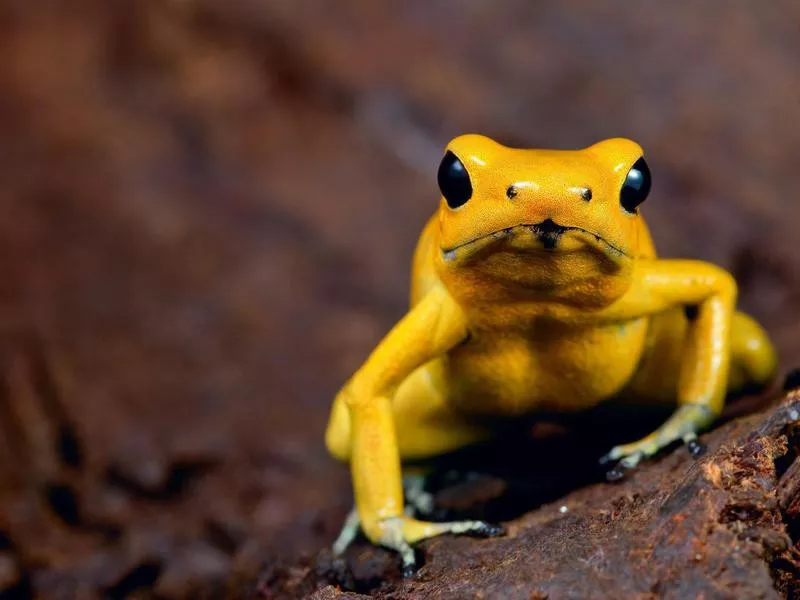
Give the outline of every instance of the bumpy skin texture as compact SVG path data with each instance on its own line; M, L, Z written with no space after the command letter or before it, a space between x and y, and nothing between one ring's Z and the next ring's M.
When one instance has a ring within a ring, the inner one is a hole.
M577 151L511 149L480 135L461 135L447 147L466 169L472 191L468 201L454 209L442 198L439 209L423 230L414 256L410 311L389 333L336 397L325 441L333 455L351 464L358 520L369 540L399 550L407 566L414 562L409 543L446 532L492 533L492 529L480 522L428 523L404 515L401 460L429 458L493 436L513 419L544 412L576 412L615 397L638 402L677 402L678 409L657 431L642 440L613 448L605 458L619 462L618 473L676 440L693 441L696 431L710 424L721 410L727 393L747 385L765 385L776 371L776 354L764 331L750 317L735 311L736 283L724 269L702 261L658 259L642 214L623 209L619 195L633 165L643 156L640 146L627 139L609 139Z

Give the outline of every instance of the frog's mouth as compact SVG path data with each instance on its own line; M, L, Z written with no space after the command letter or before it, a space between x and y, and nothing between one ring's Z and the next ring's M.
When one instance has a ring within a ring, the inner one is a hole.
M530 230L542 245L545 250L555 250L561 237L569 228L561 226L549 219L540 223L530 226Z
M610 242L597 233L580 227L559 225L549 218L539 223L533 224L522 224L498 230L460 244L451 248L442 250L445 260L452 261L468 257L498 242L514 240L518 240L525 234L533 235L520 245L514 244L516 248L520 250L554 252L580 251L573 245L567 248L562 240L570 233L577 234L576 238L595 246L604 251L619 257L629 257L628 253L623 249Z

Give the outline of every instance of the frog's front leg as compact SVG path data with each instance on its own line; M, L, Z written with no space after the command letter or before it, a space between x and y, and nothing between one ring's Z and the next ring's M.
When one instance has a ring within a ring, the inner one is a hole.
M610 480L617 479L643 459L653 455L666 446L678 440L685 442L694 455L702 450L696 440L697 432L710 425L721 412L726 392L730 361L730 329L736 301L736 285L732 276L720 268L704 262L684 260L641 261L636 267L633 286L623 298L609 308L605 317L625 319L655 314L678 305L696 307L696 315L688 325L680 368L677 391L678 410L654 432L639 441L614 447L601 461L620 461L608 475Z
M350 462L358 520L366 536L373 542L397 551L401 554L405 573L414 567L414 554L411 545L420 540L445 533L472 533L480 535L500 534L500 529L478 521L435 523L420 521L407 516L404 511L400 456L392 404L392 399L400 384L422 365L445 353L463 341L467 337L466 321L460 308L442 288L435 288L408 313L378 346L365 363L342 390L337 401L345 402L350 418Z

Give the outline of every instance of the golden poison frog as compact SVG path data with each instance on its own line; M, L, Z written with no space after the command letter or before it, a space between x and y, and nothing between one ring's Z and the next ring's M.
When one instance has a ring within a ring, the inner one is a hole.
M498 418L516 418L541 412L575 413L613 398L633 398L638 402L672 402L678 408L658 429L643 439L612 448L604 459L616 462L612 479L676 440L697 448L696 435L720 414L727 393L751 385L766 385L776 372L776 353L763 329L751 318L735 309L737 285L726 270L703 261L658 258L640 207L651 187L651 176L640 146L628 139L608 139L577 151L509 148L481 135L463 135L449 142L439 168L440 206L423 230L414 255L409 309L336 396L326 435L327 448L336 458L350 463L356 505L333 549L342 553L360 526L371 542L399 551L407 573L415 566L412 543L444 533L499 534L503 529L480 521L429 522L410 517L405 511L402 462L429 458L492 438ZM407 490L405 501L420 497L418 486Z

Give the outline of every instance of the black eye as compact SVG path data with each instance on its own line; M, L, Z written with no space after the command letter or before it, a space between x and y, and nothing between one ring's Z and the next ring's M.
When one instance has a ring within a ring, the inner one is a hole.
M640 157L630 169L624 182L620 194L620 201L622 206L627 212L634 213L639 205L647 198L651 185L651 176L650 171L644 159Z
M465 204L470 198L472 194L472 188L469 176L464 165L452 152L448 151L442 160L438 170L438 182L441 192L449 207L454 209Z

